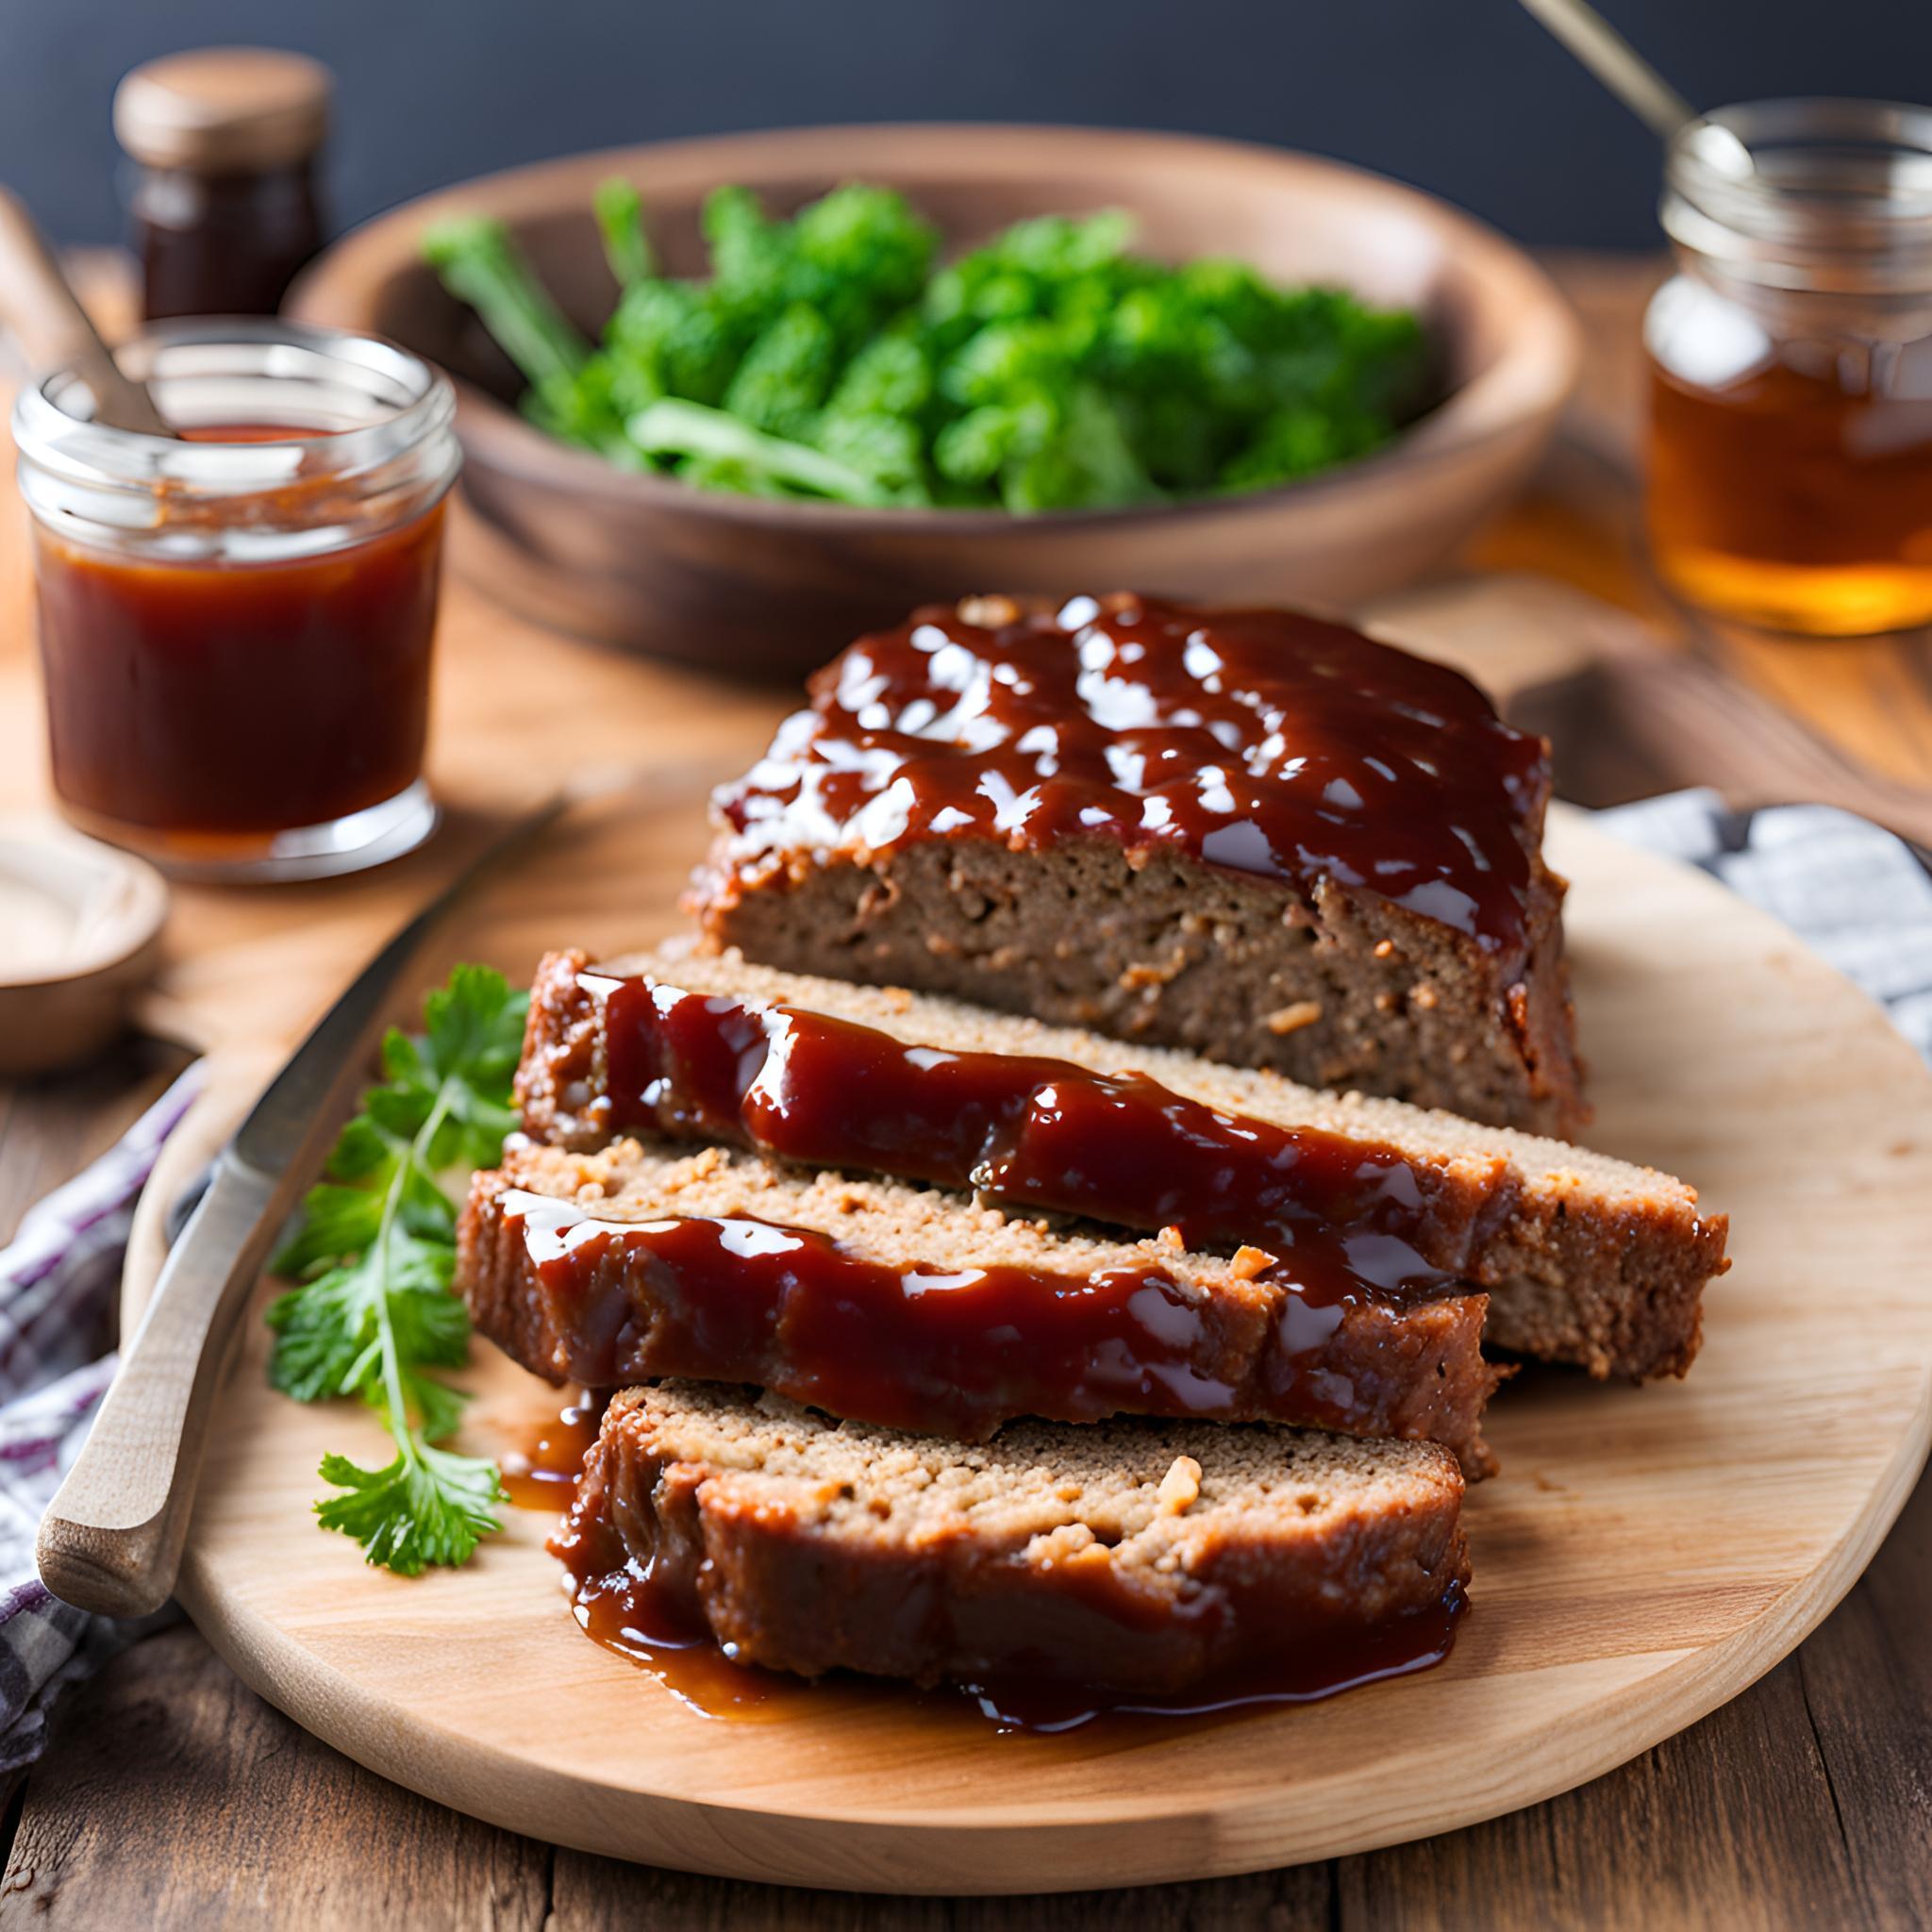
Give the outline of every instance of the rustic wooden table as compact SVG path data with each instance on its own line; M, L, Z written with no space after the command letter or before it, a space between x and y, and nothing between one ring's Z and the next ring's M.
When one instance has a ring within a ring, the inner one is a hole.
M895 1900L791 1891L646 1870L545 1845L452 1813L381 1781L303 1732L239 1683L187 1624L144 1639L63 1703L47 1756L0 1789L0 1925L528 1926L579 1932L597 1926L1121 1925L1419 1926L1918 1925L1932 1912L1932 1652L1923 1634L1932 1592L1932 1482L1924 1483L1861 1583L1801 1650L1729 1706L1606 1778L1527 1811L1422 1843L1253 1877L1131 1893L1000 1900ZM1571 258L1556 263L1584 315L1591 346L1586 383L1563 440L1533 491L1474 546L1472 564L1555 575L1647 619L1668 643L1774 698L1862 771L1932 790L1932 637L1802 646L1690 622L1661 596L1642 568L1630 461L1641 406L1633 344L1654 264ZM41 1195L109 1142L188 1057L176 1048L136 1042L83 1074L0 1090L0 1235ZM518 641L515 627L457 592L445 626L444 691L460 704L469 743L438 764L462 838L480 771L500 769L541 685L504 692L493 711L474 687ZM25 575L17 511L8 504L0 545L0 807L44 801ZM633 741L642 731L680 756L743 736L748 715L770 706L610 657L587 658L581 675L608 686ZM1702 776L1671 734L1600 717L1557 742L1563 789L1585 803L1605 803ZM302 936L222 894L182 895L169 973L178 987L204 969L201 948L250 940L248 977ZM365 886L329 889L305 909L373 935L426 876L408 863Z

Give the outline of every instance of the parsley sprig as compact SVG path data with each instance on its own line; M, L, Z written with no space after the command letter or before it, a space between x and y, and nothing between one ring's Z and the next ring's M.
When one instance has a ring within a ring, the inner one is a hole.
M315 1504L321 1525L354 1537L372 1562L410 1576L431 1564L459 1566L499 1524L494 1508L507 1500L493 1462L435 1446L456 1431L466 1396L431 1372L460 1366L468 1356L469 1316L452 1291L458 1211L439 1177L454 1169L492 1165L516 1120L509 1102L528 1000L492 970L465 964L425 1000L424 1034L388 1033L382 1048L383 1083L365 1092L360 1112L342 1128L323 1180L307 1194L299 1229L274 1262L275 1272L300 1280L267 1311L275 1337L268 1371L272 1386L302 1402L358 1394L381 1415L397 1447L392 1461L373 1470L334 1453L323 1458L319 1474L340 1493Z

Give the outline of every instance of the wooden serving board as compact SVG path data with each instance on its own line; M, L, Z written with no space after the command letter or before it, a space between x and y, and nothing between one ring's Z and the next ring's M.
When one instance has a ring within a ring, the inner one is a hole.
M779 1701L762 1721L708 1719L578 1631L566 1611L541 1514L517 1509L467 1570L405 1581L369 1568L308 1517L325 1450L379 1457L380 1432L354 1407L301 1407L266 1390L262 1324L251 1317L205 1478L180 1592L202 1630L245 1680L316 1733L379 1773L467 1812L562 1843L703 1873L896 1893L1034 1891L1201 1878L1360 1850L1459 1826L1549 1796L1621 1763L1732 1696L1796 1645L1850 1586L1888 1528L1925 1458L1932 1404L1932 1077L1865 998L1766 917L1695 873L1619 846L1567 811L1553 823L1553 860L1568 875L1577 1000L1604 1148L1684 1173L1733 1218L1735 1268L1709 1291L1706 1351L1686 1383L1635 1389L1528 1374L1499 1395L1488 1428L1506 1473L1471 1493L1474 1607L1446 1665L1307 1707L1051 1735L999 1735L963 1707L888 1690L833 1689ZM491 891L441 950L525 973L545 943L632 944L670 926L683 857L697 847L697 801L683 818L618 808L593 814L527 875ZM464 1447L509 1445L558 1399L480 1343ZM151 1207L128 1284L129 1318L148 1292L157 1253ZM158 1199L197 1152L172 1145Z

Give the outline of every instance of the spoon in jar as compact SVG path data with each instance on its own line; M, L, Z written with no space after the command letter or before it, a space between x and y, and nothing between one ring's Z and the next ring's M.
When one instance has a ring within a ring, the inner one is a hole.
M1735 179L1747 179L1757 171L1750 151L1735 134L1716 123L1701 123L1688 103L1587 0L1520 0L1524 8L1667 144L1696 124L1691 134L1701 159L1719 173Z
M95 422L140 433L173 438L176 432L161 415L145 385L126 375L99 336L30 215L16 196L0 188L0 314L13 329L36 368L75 371L92 394Z

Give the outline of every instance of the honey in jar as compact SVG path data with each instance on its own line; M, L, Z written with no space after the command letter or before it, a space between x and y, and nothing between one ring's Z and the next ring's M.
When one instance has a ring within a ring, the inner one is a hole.
M1932 112L1874 103L1792 100L1723 110L1690 127L1672 146L1662 218L1676 245L1678 272L1654 297L1643 331L1652 393L1647 521L1660 574L1687 599L1722 615L1797 634L1862 635L1932 622Z

